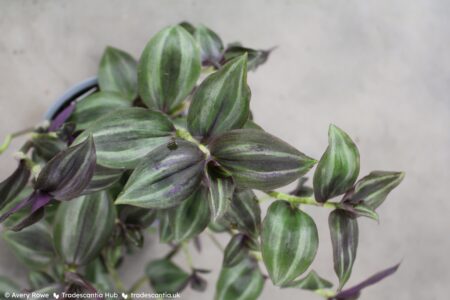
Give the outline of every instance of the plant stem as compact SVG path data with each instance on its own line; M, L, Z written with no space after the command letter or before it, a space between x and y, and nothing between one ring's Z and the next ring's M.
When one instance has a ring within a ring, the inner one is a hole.
M208 157L210 156L210 152L208 148L204 145L200 143L186 130L182 128L177 128L176 131L176 136L180 138L184 139L197 145L201 151L205 153Z
M119 289L121 293L122 292L126 291L126 290L122 281L121 280L119 275L116 269L108 264L106 264L106 265L108 272L111 276L117 289Z
M209 237L211 240L219 250L223 252L224 250L223 246L220 243L212 233L209 230L206 232Z
M191 270L195 270L194 269L193 263L191 255L189 251L188 244L185 242L183 242L182 245L182 249L186 257L186 261Z
M14 138L18 137L23 135L34 131L35 130L34 126L33 128L29 128L22 130L9 134L5 137L4 141L0 147L0 154L1 154L6 151Z
M344 204L340 203L332 202L328 202L322 203L318 202L312 197L299 197L275 191L264 192L270 196L279 200L284 200L289 202L293 204L302 204L315 206L333 209L340 208L344 208L345 206Z
M142 286L144 284L150 280L145 275L141 277L131 286L131 287L128 292L129 293L137 292Z

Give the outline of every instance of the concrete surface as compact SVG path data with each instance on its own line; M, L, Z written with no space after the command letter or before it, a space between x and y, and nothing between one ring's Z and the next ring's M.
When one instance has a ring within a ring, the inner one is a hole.
M252 93L252 108L257 120L266 130L283 138L311 156L319 158L326 146L328 123L335 123L357 140L362 156L362 176L374 169L406 171L406 179L380 210L381 225L365 220L361 222L361 234L359 252L350 284L401 260L402 265L398 273L381 284L366 290L362 299L448 299L448 284L450 280L450 235L450 203L448 196L450 157L450 101L450 2L445 0L423 1L400 0L332 1L306 0L242 1L169 1L12 1L0 0L0 136L36 124L53 100L74 83L95 74L101 53L107 44L122 48L138 57L148 39L164 26L185 20L208 25L221 35L226 42L240 41L251 47L278 47L267 64L249 76ZM317 219L321 240L320 252L313 266L321 275L336 280L332 270L331 254L325 210L312 208L307 210ZM149 258L161 256L166 250L153 239L121 272L128 283L138 277ZM205 236L203 254L195 254L196 265L216 270L208 278L213 282L217 277L220 254ZM0 248L0 274L10 274L23 282L25 273L2 242ZM316 296L296 290L280 290L267 283L261 299L321 299ZM0 157L0 178L5 178L15 167L10 151ZM210 284L207 293L185 292L182 299L212 299L214 285Z

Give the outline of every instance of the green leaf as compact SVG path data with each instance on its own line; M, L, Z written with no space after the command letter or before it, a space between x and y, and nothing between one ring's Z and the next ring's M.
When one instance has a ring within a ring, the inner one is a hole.
M195 91L188 114L188 128L190 133L195 137L205 140L209 138L231 130L242 128L248 119L249 114L250 90L247 84L247 57L244 55L233 60L216 72L208 76Z
M55 219L53 236L54 246L58 253L66 263L77 265L85 265L98 255L101 250L107 243L111 235L114 228L114 223L116 215L115 208L112 201L107 192L104 191L80 197L71 201L63 203L59 206Z
M211 215L211 220L216 221L224 216L230 205L231 200L233 195L234 188L234 184L231 178L220 178L212 174L208 176L209 181L209 185L207 197L210 209Z
M101 91L93 94L87 97L76 103L75 109L68 121L76 124L76 130L84 130L88 128L96 121L100 118L109 113L121 108L131 107L131 102L118 93Z
M238 264L232 267L223 267L220 273L216 286L215 300L256 300L261 295L264 285L264 279L258 267L257 263L249 258L244 259Z
M168 143L175 129L169 118L159 112L152 111L142 108L127 108L117 110L104 116L94 123L76 139L75 144L80 142L86 138L89 134L92 134L95 142L97 154L97 163L104 166L112 168L135 168L144 156L157 147L163 144Z
M379 221L379 217L377 213L370 207L364 204L359 204L352 207L353 208L349 211L355 214L357 216L362 216L367 217L376 221Z
M50 285L55 282L55 279L45 272L41 271L30 271L28 275L28 280L30 283L32 289L34 290L42 288L47 286Z
M0 183L0 211L8 204L18 196L27 184L31 174L24 160L21 160L18 166L14 172L10 176Z
M118 205L119 212L119 216L123 223L127 225L137 226L140 228L147 228L153 223L157 216L157 210L149 209L138 207L127 205Z
M356 146L349 136L343 131L334 125L330 125L328 134L329 144L325 152L319 162L315 172L313 181L315 198L319 202L324 202L349 190L355 182L358 176L360 167L360 161L359 152Z
M148 208L168 208L177 205L191 196L198 187L200 183L205 165L205 154L195 144L179 139L176 142L176 149L163 145L150 152L142 161L140 165L134 170L124 188L122 192L118 197L115 204L125 204Z
M294 281L284 286L285 287L290 287L301 288L299 289L314 291L322 289L327 289L332 287L333 285L331 282L321 277L313 270L311 270L304 278Z
M236 265L240 262L247 257L248 253L247 242L247 237L243 234L237 234L232 237L226 247L224 251L223 264L224 267L232 267Z
M201 69L200 56L199 50L192 36L182 26L173 26L164 29L158 33L149 41L142 54L138 68L139 92L142 99L148 107L166 112L170 112L180 104L188 95L194 87L200 74Z
M248 70L253 71L257 69L261 65L265 63L268 59L273 49L265 50L258 50L247 48L237 44L229 45L226 50L224 54L225 62L227 62L233 59L238 56L245 54L249 55L248 56Z
M203 25L200 25L195 28L194 37L198 44L200 49L201 60L203 65L211 65L215 66L219 65L220 61L222 60L223 56L224 47L221 39L215 32Z
M350 277L355 258L356 258L359 236L357 220L344 211L340 210L335 210L329 214L329 225L331 237L333 251L334 269L339 279L339 291L343 287Z
M68 148L58 154L47 163L41 171L34 185L35 189L51 194L55 199L62 200L70 200L81 194L88 185L94 173L96 162L96 152L92 136L89 135L82 143Z
M115 288L113 281L111 279L107 270L100 259L96 259L86 266L86 270L85 272L87 280L92 283L97 290L104 293L113 291ZM112 297L105 297L105 299L115 299Z
M355 185L354 189L350 190L344 197L344 202L355 203L363 203L370 208L375 209L379 207L385 200L388 194L402 182L405 174L402 172L374 171L368 175L359 180Z
M177 243L187 240L201 233L208 225L210 218L210 211L208 203L207 189L201 186L185 201L178 206L170 209L169 214L169 223L172 227L173 241Z
M119 180L123 174L123 171L119 169L113 169L101 166L96 164L93 176L87 187L85 189L82 194L88 194L100 191L108 188L115 184Z
M316 226L312 218L308 215L296 207L292 206L289 202L279 200L271 204L262 225L261 241L262 257L273 283L278 286L282 286L292 281L305 272L314 260L318 247L318 234Z
M98 72L98 80L101 91L114 92L118 93L132 102L137 96L137 62L131 55L121 50L109 46L105 50L102 56Z
M59 138L43 134L36 134L32 136L32 142L34 150L33 151L33 157L35 160L37 155L41 159L47 162L57 155L60 152L67 148L67 144L60 139Z
M263 131L247 129L241 129L228 132L216 138L211 142L210 147L212 156L226 169L233 175L233 178L239 187L265 190L269 190L281 187L290 183L303 175L310 170L316 161L302 153L293 147L281 140Z
M150 262L147 266L146 270L146 274L150 281L150 283L156 293L173 293L180 292L188 283L190 275L168 259L162 259Z
M157 210L157 215L159 223L159 234L160 242L165 243L171 242L173 239L174 235L170 221L170 209L159 209L161 210Z
M252 120L248 119L242 128L246 129L250 129L263 130L263 128Z
M196 29L195 28L191 23L184 21L178 24L178 25L182 27L191 34L193 35L194 34Z
M48 224L40 222L26 228L19 232L7 231L3 232L3 237L7 245L11 250L20 262L30 269L42 269L48 266L52 262L55 257L52 245L52 240Z
M261 222L261 210L256 196L252 190L248 189L246 190L236 190L233 195L230 208L227 213L226 218L232 223L236 225L238 230L247 234L253 237L258 237L260 232Z
M314 192L312 187L306 186L306 183L308 179L307 177L303 177L301 178L300 178L296 187L290 194L299 197L310 197L312 196Z

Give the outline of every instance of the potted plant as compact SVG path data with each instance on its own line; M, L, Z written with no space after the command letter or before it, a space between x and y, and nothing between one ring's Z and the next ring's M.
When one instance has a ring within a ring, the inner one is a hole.
M0 291L7 294L16 291L40 291L56 298L72 298L71 293L88 293L95 298L134 298L147 282L163 299L188 288L204 292L209 271L190 259L188 246L191 242L200 251L200 236L206 232L213 241L216 233L229 234L230 239L223 251L222 269L216 284L215 299L258 299L265 284L309 290L330 299L356 299L364 288L395 272L398 265L382 271L353 287L344 288L351 274L358 247L358 218L365 217L378 220L376 210L405 176L402 172L376 171L359 178L360 155L357 147L349 135L335 125L330 125L328 135L329 144L318 161L264 130L253 121L250 106L251 93L247 81L247 71L256 69L268 59L270 51L256 50L233 44L224 47L220 37L209 28L185 23L163 29L150 40L138 61L122 50L107 47L102 57L97 77L82 83L62 96L47 114L48 122L31 130L10 135L0 149L7 149L11 138L28 132L29 138L16 154L18 166L13 174L0 183L0 220L3 224L5 241L29 270L30 287L21 287L2 276ZM159 235L160 242L170 244L171 252L147 264L142 278L130 287L124 286L117 272L119 266L143 245L145 232ZM302 209L306 204L328 212L334 265L338 281L336 286L310 269L320 244L315 221ZM171 258L185 252L188 269L178 266ZM298 186L288 194L276 190L296 181ZM312 186L307 185L306 175L315 165ZM271 201L266 213L261 213L261 201Z

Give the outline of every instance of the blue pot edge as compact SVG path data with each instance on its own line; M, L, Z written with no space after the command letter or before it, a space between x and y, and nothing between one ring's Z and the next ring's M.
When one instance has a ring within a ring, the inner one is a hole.
M80 82L64 92L61 96L56 99L47 111L43 117L47 120L52 120L62 107L66 105L70 101L74 100L73 98L82 91L85 90L87 91L92 88L98 85L98 80L96 75L85 80Z

